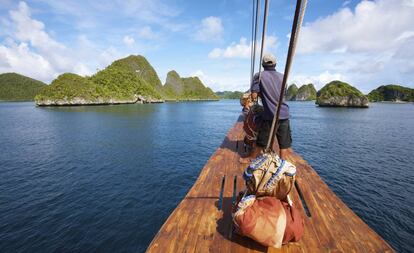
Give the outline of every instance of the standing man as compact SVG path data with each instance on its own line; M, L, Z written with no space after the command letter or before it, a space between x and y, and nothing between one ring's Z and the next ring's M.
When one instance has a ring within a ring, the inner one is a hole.
M266 146L268 141L273 118L276 112L282 86L283 74L276 71L276 58L273 54L267 53L263 56L262 65L264 69L259 79L259 73L256 73L253 79L253 83L251 85L251 94L253 101L256 101L259 95L263 104L264 110L262 117L263 121L262 126L258 133L257 141L256 142L257 146L252 154L253 158L257 157ZM289 108L286 103L282 103L276 134L280 149L280 156L282 159L286 159L287 152L290 151L292 141L289 117Z

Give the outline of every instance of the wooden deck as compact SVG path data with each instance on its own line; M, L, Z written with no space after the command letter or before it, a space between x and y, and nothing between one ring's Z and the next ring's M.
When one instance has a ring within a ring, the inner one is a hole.
M199 177L189 192L163 225L149 246L147 252L271 252L394 252L390 246L335 195L314 170L297 153L291 153L288 158L297 168L297 186L291 194L294 205L300 209L305 221L305 229L303 237L300 242L284 245L281 249L267 248L260 245L252 240L232 233L232 222L231 213L234 189L234 182L236 182L237 192L244 189L242 173L247 166L237 162L244 149L242 141L244 136L240 117L239 120L229 132L222 144L212 156L201 172ZM304 208L298 193L298 187L308 208L308 213ZM220 194L224 177L223 199L220 199Z

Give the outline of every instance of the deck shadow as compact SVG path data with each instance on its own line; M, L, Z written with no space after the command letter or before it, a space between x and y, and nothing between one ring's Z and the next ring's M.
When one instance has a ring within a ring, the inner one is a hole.
M226 136L220 148L225 149L227 149L238 154L238 155L243 156L246 154L247 150L248 149L245 149L243 138L245 136L240 136L242 137L235 139L237 140L232 140L227 136Z

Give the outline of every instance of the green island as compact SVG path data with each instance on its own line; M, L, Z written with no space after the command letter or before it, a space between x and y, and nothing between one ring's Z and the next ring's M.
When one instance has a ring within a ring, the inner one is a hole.
M286 93L285 98L288 101L309 101L316 100L317 95L317 91L312 83L310 83L306 85L302 85L299 89L296 84L293 84L289 86Z
M240 99L244 93L240 91L218 91L220 92L216 92L216 95L220 97L222 99Z
M210 88L204 86L204 85L198 77L193 77L181 78L176 71L172 70L173 71L168 72L165 85L163 87L162 91L163 97L167 100L179 100L183 101L200 100L217 100L218 98Z
M382 102L386 101L393 102L414 102L414 89L398 85L383 85L373 90L367 95L368 99L372 102Z
M0 75L0 101L33 101L35 96L42 88L46 86L46 84L40 81L15 73L4 73Z
M320 106L333 107L358 107L365 108L369 106L368 98L360 91L356 88L347 83L336 80L325 85L322 89L317 92L316 104Z
M158 103L167 100L217 100L218 98L211 89L205 86L198 77L180 78L177 72L172 71L168 74L166 84L162 84L156 72L144 56L136 55L132 55L125 58L117 60L104 69L89 77L84 77L71 73L65 73L59 76L49 85L43 88L35 98L36 104L41 106L54 105L83 105L106 104L147 103Z
M285 94L284 99L288 101L293 101L298 91L298 88L296 84L291 84L288 88Z

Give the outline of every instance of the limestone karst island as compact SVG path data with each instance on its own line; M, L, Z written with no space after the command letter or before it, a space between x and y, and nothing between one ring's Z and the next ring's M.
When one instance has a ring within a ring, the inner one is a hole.
M81 105L114 104L149 103L158 103L167 100L217 100L218 98L210 88L205 87L198 77L181 78L176 71L169 72L165 84L162 84L155 70L143 56L131 56L115 61L103 70L100 71L90 77L82 77L78 75L70 73L65 73L57 77L51 84L40 91L35 97L36 104L40 106L61 105Z
M167 101L191 101L227 99L239 99L244 93L239 91L223 91L213 92L210 88L205 86L198 77L182 77L174 70L167 73L166 82L162 84L155 70L143 55L132 55L125 58L117 60L107 67L91 76L82 76L71 73L65 73L60 75L48 85L40 81L15 73L6 73L0 74L0 101L34 101L39 106L92 105L119 104L148 103L161 103ZM291 84L286 91L285 100L290 101L316 101L317 105L327 107L358 107L365 108L369 106L369 102L414 102L414 89L398 85L382 85L365 95L356 88L347 83L337 80L328 83L317 91L312 83L302 85L298 88L297 84Z

